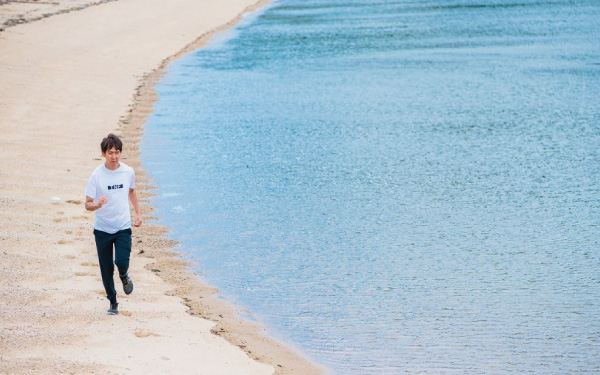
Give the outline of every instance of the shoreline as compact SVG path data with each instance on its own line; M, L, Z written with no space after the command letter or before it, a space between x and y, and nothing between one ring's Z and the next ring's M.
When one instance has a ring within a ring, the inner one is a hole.
M141 374L156 371L163 373L189 373L195 365L201 373L240 374L322 374L325 370L310 362L298 352L266 335L264 327L239 317L236 307L214 297L217 289L203 283L175 249L176 243L166 238L168 228L152 223L152 181L142 168L138 147L146 120L156 99L153 87L169 64L184 55L205 45L212 36L237 24L245 14L266 5L270 0L232 0L225 4L217 3L197 5L192 1L181 1L176 5L134 0L130 1L111 1L79 11L67 12L10 27L0 33L0 85L0 128L4 134L0 142L0 156L12 162L0 167L0 240L4 248L0 252L0 293L8 302L0 310L0 373L52 373ZM83 209L83 189L89 174L99 162L98 140L111 131L124 137L123 161L136 170L137 187L144 225L133 233L132 274L137 289L131 297L119 293L122 310L117 319L104 315L107 302L102 289L92 235L93 215ZM157 18L165 20L177 19L179 25L152 23ZM184 41L191 32L201 36L190 43ZM139 25L157 29L141 32Z
M305 358L296 350L284 345L264 332L266 328L259 324L240 317L237 307L217 298L218 289L200 281L197 275L189 269L193 262L181 260L182 254L173 249L178 243L165 239L169 228L152 223L153 227L161 229L160 238L167 241L158 258L154 258L154 263L147 265L145 269L160 269L160 277L170 283L178 285L173 295L178 296L189 309L188 313L216 323L211 332L226 339L230 343L242 349L247 355L255 360L273 366L277 375L293 375L325 374L326 370ZM141 191L153 196L148 190L157 190L152 179L141 165L141 152L139 146L148 117L153 111L153 105L158 100L157 93L154 88L165 74L170 64L190 53L207 46L211 39L217 34L236 26L248 14L268 5L273 0L259 0L229 22L200 36L176 54L164 59L161 65L141 79L141 83L137 88L129 115L120 121L120 131L128 155L135 155L135 166L136 176L143 176L147 183ZM144 199L139 203L147 210L154 211L154 207ZM167 265L165 273L160 265ZM151 220L159 220L156 216Z

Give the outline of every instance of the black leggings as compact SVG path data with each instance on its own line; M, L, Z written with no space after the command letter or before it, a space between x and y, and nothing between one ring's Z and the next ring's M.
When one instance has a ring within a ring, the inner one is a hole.
M131 236L132 232L130 228L129 229L121 230L113 234L111 234L95 229L94 230L95 239L102 279L107 296L111 303L116 303L116 292L113 278L115 263L121 276L128 272L132 242ZM113 244L115 249L113 260Z

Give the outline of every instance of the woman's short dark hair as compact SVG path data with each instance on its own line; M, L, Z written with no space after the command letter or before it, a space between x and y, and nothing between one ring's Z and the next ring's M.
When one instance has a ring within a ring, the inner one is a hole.
M106 152L114 147L118 151L122 152L122 145L123 147L122 141L119 139L120 138L112 133L110 133L107 137L102 140L101 145L101 149L102 153L106 153Z

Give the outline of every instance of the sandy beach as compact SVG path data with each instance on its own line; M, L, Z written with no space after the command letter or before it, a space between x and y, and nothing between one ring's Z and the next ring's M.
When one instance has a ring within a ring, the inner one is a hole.
M141 167L138 145L145 121L156 99L151 87L169 62L204 44L211 35L236 23L243 14L265 4L254 0L217 0L195 1L122 0L116 1L58 1L54 3L0 2L0 158L0 294L4 302L0 308L0 373L21 374L315 374L323 371L302 357L298 352L269 338L262 327L238 318L235 308L213 297L217 290L202 283L173 249L177 245L165 237L168 229L155 224L150 201L153 185ZM98 143L111 131L122 136L125 144L122 160L136 170L138 195L141 199L144 227L134 230L131 275L137 289L130 297L119 292L121 314L115 317L105 315L108 304L102 286L92 231L94 214L84 210L84 188L91 171L102 162Z

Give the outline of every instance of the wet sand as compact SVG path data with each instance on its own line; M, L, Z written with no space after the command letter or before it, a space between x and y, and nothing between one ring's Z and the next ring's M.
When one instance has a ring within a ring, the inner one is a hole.
M155 224L150 202L154 186L140 166L138 147L145 120L156 98L151 87L169 62L204 44L214 32L232 26L246 12L264 4L253 0L197 1L118 0L74 10L77 6L70 2L68 11L26 18L24 22L9 24L0 34L0 178L0 293L4 302L0 308L0 373L153 374L313 374L323 372L294 350L267 337L262 327L239 318L234 308L213 297L217 289L201 283L173 248L177 245L165 237L168 229ZM136 170L138 192L145 222L141 229L134 229L131 274L136 290L129 297L119 292L120 316L106 316L107 301L103 292L92 233L93 214L84 210L84 188L91 172L101 161L98 142L111 131L122 136L125 144L122 160Z

